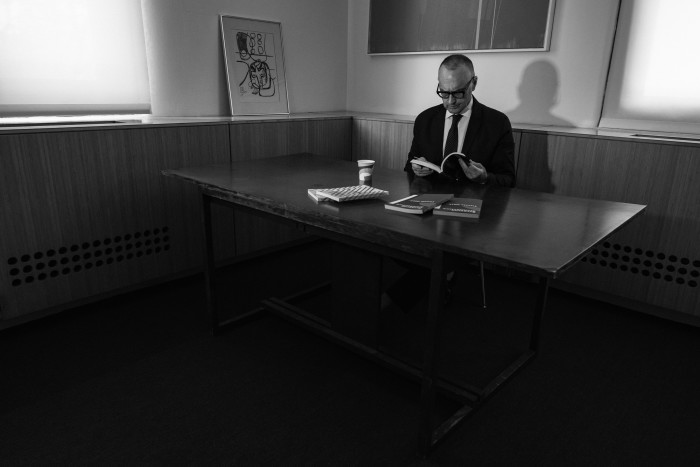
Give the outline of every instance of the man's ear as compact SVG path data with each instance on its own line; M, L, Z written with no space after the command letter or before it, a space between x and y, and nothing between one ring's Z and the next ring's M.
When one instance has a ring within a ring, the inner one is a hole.
M476 88L478 80L478 76L474 76L473 80L472 84L473 82L473 91Z

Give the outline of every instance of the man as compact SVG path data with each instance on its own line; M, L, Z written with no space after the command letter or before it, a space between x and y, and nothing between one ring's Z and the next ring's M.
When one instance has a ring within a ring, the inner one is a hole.
M471 61L467 56L457 54L446 57L439 67L437 93L443 103L420 113L414 123L414 137L405 167L406 171L427 179L434 179L443 176L430 169L411 162L417 159L427 160L440 167L443 157L453 152L460 152L467 157L466 161L457 158L459 164L445 171L447 176L461 183L493 184L511 187L515 184L514 153L514 143L510 121L506 115L478 102L472 95L478 80ZM407 272L382 295L382 307L396 306L405 311L413 307L424 294L430 277L428 270L400 262L407 268ZM454 272L447 274L448 296L453 285Z
M421 112L415 120L413 141L404 170L411 171L418 177L438 177L431 169L410 162L415 159L426 160L440 166L443 157L453 152L460 152L468 157L468 161L459 161L460 166L451 175L463 182L486 183L513 187L515 180L514 157L514 143L510 121L506 115L482 104L471 95L476 87L478 78L475 74L471 60L463 55L451 55L444 59L439 68L437 93L442 100L442 105L438 105ZM450 132L454 122L457 141L450 143Z

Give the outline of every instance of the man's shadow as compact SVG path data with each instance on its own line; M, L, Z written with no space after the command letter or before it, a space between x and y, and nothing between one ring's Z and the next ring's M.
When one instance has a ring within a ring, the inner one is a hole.
M518 123L530 125L573 127L572 123L553 114L551 109L558 103L559 93L559 75L557 69L548 60L539 60L528 65L523 73L521 82L518 88L520 103L517 107L510 111L506 112L517 131ZM517 186L524 188L547 192L554 192L555 188L549 163L548 147L546 135L541 135L541 144L521 144L518 157Z

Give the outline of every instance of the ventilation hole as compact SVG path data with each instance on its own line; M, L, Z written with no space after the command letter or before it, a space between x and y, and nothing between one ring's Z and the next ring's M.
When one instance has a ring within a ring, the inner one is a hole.
M691 277L697 278L699 276L699 272L696 270L692 270L690 273Z
M597 255L599 254L599 250L597 249L593 249L592 252L593 255Z
M618 244L614 244L613 247L613 249L619 251L621 248L622 247Z
M689 280L691 281L688 281L688 285L691 287L695 287L697 286L697 282L693 280Z
M681 274L685 274L687 273L687 269L683 267L681 267L678 269L678 273Z
M689 265L690 263L689 259L687 258L683 258L680 260L681 264L685 265Z
M587 262L588 261L586 257L584 257L580 260L583 262Z
M640 270L636 267L632 267L630 270L632 273L637 274L639 271Z
M593 257L590 261L590 263L594 265L597 264L598 261L594 258Z
M652 277L656 279L660 279L661 278L661 274L658 272L654 272L652 276Z
M602 266L607 266L607 261L603 260L601 260L599 264Z
M643 265L647 267L651 267L652 265L651 261L647 260L646 259L643 263Z
M642 270L642 275L645 276L645 277L650 275L650 274L649 270L645 269L646 270Z
M641 264L641 260L638 258L633 258L632 262L637 265Z
M668 282L672 282L673 280L673 276L669 275L665 275L664 278L664 280Z
M621 265L620 268L621 270L626 272L628 270L628 266L624 265Z
M658 253L657 256L658 259L663 260L666 258L665 254L663 253Z
M612 256L613 259L617 260L621 259L620 258L619 254L615 253L613 253Z
M645 254L648 258L654 257L654 253L650 250L647 250Z
M611 244L610 243L606 241L606 242L603 243L603 246L606 248L610 248Z
M698 260L694 260L692 264L693 264L694 267L700 267L700 261Z
M638 255L642 255L643 254L643 250L639 248L635 248L634 252Z
M624 246L623 250L627 253L631 253L632 252L632 248L629 246Z
M670 262L674 262L674 263L678 261L678 258L674 255L670 255L668 259L669 259Z
M169 251L169 238L165 233L170 229L166 226L100 239L80 242L65 246L8 257L6 261L9 267L7 273L13 278L12 285L17 286L79 272L123 261ZM140 241L129 242L140 238ZM53 258L48 261L44 258Z
M654 267L657 269L663 269L663 263L658 262L654 264Z
M667 271L672 272L676 271L675 270L675 267L673 265L669 265L666 267Z

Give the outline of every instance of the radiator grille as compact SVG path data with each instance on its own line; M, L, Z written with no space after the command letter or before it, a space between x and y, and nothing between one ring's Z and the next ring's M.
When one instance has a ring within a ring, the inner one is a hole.
M700 275L700 260L696 260L686 257L670 254L608 242L605 242L601 245L593 249L589 255L581 260L592 265L609 268L623 272L652 278L681 286L697 287Z
M16 287L66 275L84 272L103 267L170 251L169 227L165 226L121 235L77 243L70 245L9 257L6 261L12 287Z

